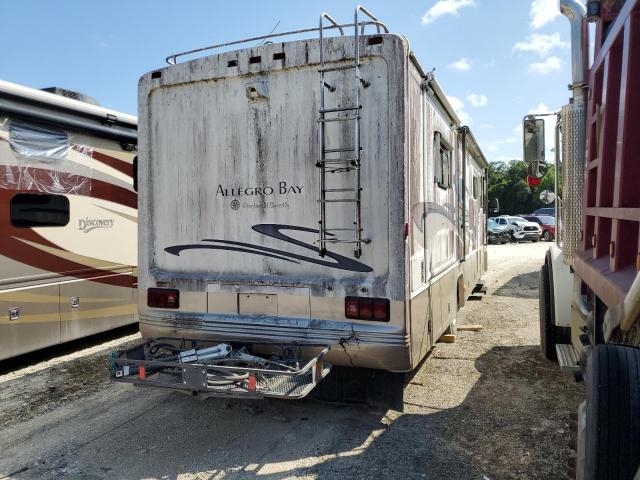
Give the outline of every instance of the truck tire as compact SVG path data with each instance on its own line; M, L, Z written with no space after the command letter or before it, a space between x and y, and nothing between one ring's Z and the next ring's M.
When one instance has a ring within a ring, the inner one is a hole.
M556 345L556 329L554 323L552 307L551 287L549 275L549 268L547 262L540 268L539 281L539 311L540 333L540 346L542 354L546 360L557 362Z
M640 348L609 344L597 345L590 356L587 365L587 376L585 460L585 480L602 480L609 479L632 480L640 465Z

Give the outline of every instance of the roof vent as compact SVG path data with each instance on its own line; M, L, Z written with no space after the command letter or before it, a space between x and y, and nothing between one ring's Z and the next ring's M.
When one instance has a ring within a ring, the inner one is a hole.
M47 87L40 90L51 93L76 100L87 103L97 106L100 106L99 102L95 99L85 94L65 89L58 87Z

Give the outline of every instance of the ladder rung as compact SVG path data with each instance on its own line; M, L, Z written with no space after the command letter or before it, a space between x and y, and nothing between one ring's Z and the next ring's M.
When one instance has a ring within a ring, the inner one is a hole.
M350 152L355 151L355 149L351 147L348 147L344 148L340 148L326 149L322 151L325 153L331 153Z
M321 109L318 113L331 113L336 112L349 111L358 110L362 108L361 106L350 106L348 107L338 107L325 109Z
M356 231L355 228L328 228L323 231L327 232L346 231Z
M344 158L342 159L326 159L320 160L317 164L341 164L357 162L360 160L357 158Z
M334 239L323 239L323 242L328 243L359 243L359 241L358 240L354 240ZM315 243L319 243L317 240Z
M324 189L323 192L352 192L357 191L353 188L333 188L329 189Z
M357 199L323 199L325 200L320 200L317 202L322 203L355 203L361 201Z
M318 119L319 124L320 123L335 122L346 121L350 121L359 120L361 116L356 116L339 117L333 118L324 118Z
M351 69L355 68L359 65L353 64L346 64L348 65L344 65L329 67L324 67L319 69L318 71L321 72L326 72L339 71Z

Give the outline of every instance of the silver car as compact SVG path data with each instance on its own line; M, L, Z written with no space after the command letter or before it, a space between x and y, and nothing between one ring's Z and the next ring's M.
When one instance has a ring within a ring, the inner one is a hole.
M540 239L542 231L540 227L537 223L529 221L521 217L504 215L494 219L498 225L505 226L511 237L513 242L528 241L536 242Z

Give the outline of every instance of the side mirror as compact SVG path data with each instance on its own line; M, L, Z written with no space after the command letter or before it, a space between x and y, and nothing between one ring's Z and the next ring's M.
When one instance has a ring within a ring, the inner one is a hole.
M489 201L489 212L492 213L498 213L499 211L499 202L497 198L491 198Z
M532 116L526 116L523 121L523 153L524 161L529 164L533 162L545 162L545 123L543 119L537 119Z
M554 193L549 191L550 190L545 190L540 193L540 199L543 203L548 204L552 203L555 199L555 195Z
M548 165L543 161L534 161L529 163L527 169L527 175L532 178L539 179L543 178L546 174L548 170Z

